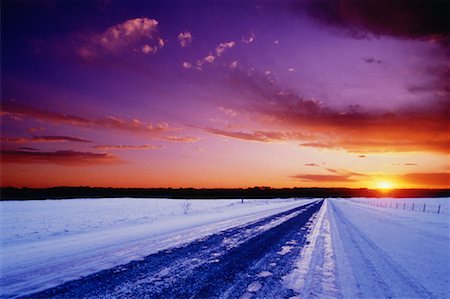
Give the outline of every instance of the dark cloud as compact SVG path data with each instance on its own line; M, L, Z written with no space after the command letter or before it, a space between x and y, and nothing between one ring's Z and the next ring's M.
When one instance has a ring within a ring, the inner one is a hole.
M368 57L370 58L363 58L363 59L366 63L373 64L371 63L380 64L382 63L382 60L376 59L372 57Z
M163 148L163 146L159 145L99 145L93 147L94 149L103 150L153 150Z
M29 147L20 147L17 149L21 150L28 151L38 151L38 149Z
M68 136L34 136L30 139L34 142L73 142L90 143L93 141L81 138Z
M91 143L92 141L86 139L68 136L34 136L30 138L24 137L0 137L0 140L4 142L15 143L21 143L40 142L44 143L61 142L72 142Z
M2 163L18 163L29 164L33 163L40 164L53 164L69 166L81 166L104 165L115 164L124 162L115 156L107 153L80 152L74 151L66 151L44 152L17 150L2 150L0 157Z
M346 170L337 169L327 168L326 170L332 173L337 174L342 176L353 177L367 177L367 175L366 174L353 172Z
M307 12L306 14L326 25L344 28L348 29L351 34L363 36L365 32L369 32L375 35L383 35L408 38L422 38L424 37L435 40L448 40L449 32L449 26L448 22L449 18L450 5L448 1L374 1L376 0L362 1L337 0L335 1L319 1L312 0L308 1L299 1L295 7L295 11Z
M306 163L308 164L304 164L304 166L313 167L318 167L321 165L314 163Z

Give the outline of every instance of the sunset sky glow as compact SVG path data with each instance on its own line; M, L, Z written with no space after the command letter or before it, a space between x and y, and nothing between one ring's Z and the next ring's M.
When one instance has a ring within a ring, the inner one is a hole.
M450 148L450 47L448 28L449 2L404 2L393 4L388 2L304 1L269 2L151 2L121 3L105 1L67 4L48 1L40 3L2 2L1 119L1 185L22 187L79 186L144 187L247 187L257 186L288 187L449 188L450 184L449 152Z

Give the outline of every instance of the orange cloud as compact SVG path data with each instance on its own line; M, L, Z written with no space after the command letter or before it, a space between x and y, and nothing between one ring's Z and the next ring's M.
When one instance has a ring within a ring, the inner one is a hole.
M396 178L398 181L410 184L425 186L436 186L450 188L450 173L408 173L406 174L398 175Z
M10 115L14 116L27 117L58 124L65 124L82 127L99 127L109 129L128 131L138 133L156 133L165 132L171 130L166 122L155 125L143 122L137 119L127 120L112 116L95 119L90 119L76 115L54 112L44 110L25 105L23 105L13 102L4 102L1 107L3 115Z
M386 180L396 182L396 186L400 187L403 186L426 187L446 188L450 187L450 173L404 173L406 174L386 175L381 176ZM322 183L345 182L354 182L365 183L369 185L372 180L379 180L380 174L371 174L357 173L345 170L327 169L325 170L334 174L298 174L289 177L305 182Z
M44 152L30 151L14 150L6 151L2 150L0 158L2 163L21 163L28 164L32 163L43 164L53 164L69 166L81 166L104 165L121 163L124 162L114 155L106 153L79 152L75 151L66 151Z

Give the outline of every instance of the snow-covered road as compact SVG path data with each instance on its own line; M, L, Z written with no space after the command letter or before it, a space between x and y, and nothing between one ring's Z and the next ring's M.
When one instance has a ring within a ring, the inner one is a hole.
M188 243L233 227L251 223L275 214L308 204L315 200L247 200L243 203L239 200L193 200L149 199L133 199L129 198L111 199L100 199L49 200L0 202L0 227L1 231L0 250L0 297L15 297L46 289L107 269L141 259L158 251Z
M343 199L329 199L328 204L328 217L330 222L336 265L334 271L340 295L345 298L448 298L450 291L450 265L449 261L450 245L449 215L424 213L375 207Z
M240 298L249 298L288 297L294 295L292 291L283 287L281 277L292 271L293 261L297 258L305 240L305 236L311 223L309 218L320 209L322 201L317 201L308 205L299 207L265 218L253 223L233 228L200 240L148 256L144 260L113 268L60 286L34 295L40 298L56 297L61 298L108 298L112 297L135 298Z
M28 212L15 204L2 203L2 216L22 218L23 223L2 220L1 273L1 297L12 297L35 294L39 297L100 297L247 298L447 298L450 293L450 230L449 199L376 199L388 203L376 206L369 204L369 199L351 199L301 200L258 200L241 203L235 200L189 201L192 205L185 214L185 201L120 199L82 200L32 203ZM442 206L441 214L403 209L387 208L403 202ZM57 204L65 218L52 222L51 217L42 212L40 221L34 208ZM82 210L90 207L84 214L73 216L67 211L76 211L77 207ZM6 225L14 225L13 230L3 234ZM95 214L103 211L97 220Z

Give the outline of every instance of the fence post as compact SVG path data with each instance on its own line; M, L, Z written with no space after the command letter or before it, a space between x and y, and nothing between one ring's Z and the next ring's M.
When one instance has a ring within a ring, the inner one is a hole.
M390 203L390 208L392 208L392 203Z
M423 212L425 212L426 207L426 203L424 203Z
M404 203L403 208L404 209L405 209L406 203Z
M437 214L438 213L439 214L440 213L441 205L440 203L439 205Z
M396 209L398 209L398 203L396 203Z
M414 210L414 202L412 205L412 210Z

